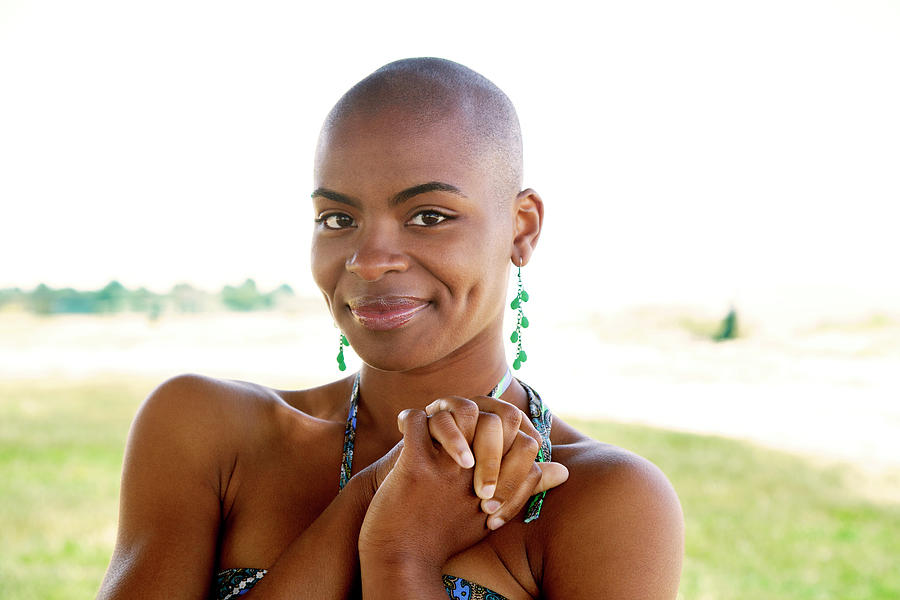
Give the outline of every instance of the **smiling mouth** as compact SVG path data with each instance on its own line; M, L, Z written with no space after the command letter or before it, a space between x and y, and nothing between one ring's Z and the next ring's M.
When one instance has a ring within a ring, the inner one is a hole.
M352 300L349 304L350 312L359 323L369 329L377 331L385 331L398 328L406 324L417 314L429 306L430 302L414 297L390 296L381 296L377 297L363 297Z

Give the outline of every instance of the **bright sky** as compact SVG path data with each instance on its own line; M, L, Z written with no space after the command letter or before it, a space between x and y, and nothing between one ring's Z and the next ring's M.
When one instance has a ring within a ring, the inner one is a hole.
M900 297L898 222L900 209L900 3L887 0L709 2L338 2L108 1L52 2L3 0L0 14L0 287L37 285L99 287L113 278L162 291L183 280L212 290L253 276L263 288L286 282L304 291L313 291L308 269L312 153L319 125L341 92L382 64L406 56L435 55L462 62L489 77L508 93L520 112L526 147L526 184L538 190L547 204L546 226L538 253L527 270L530 290L562 307L680 300L724 303L789 287L816 287L880 301Z

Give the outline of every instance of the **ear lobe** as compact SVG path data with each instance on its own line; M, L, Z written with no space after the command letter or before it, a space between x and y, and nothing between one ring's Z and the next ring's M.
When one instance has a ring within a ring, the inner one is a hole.
M511 260L515 266L523 266L528 263L537 244L542 227L544 210L542 198L533 189L529 188L520 192L515 199L514 204L515 233L511 255Z

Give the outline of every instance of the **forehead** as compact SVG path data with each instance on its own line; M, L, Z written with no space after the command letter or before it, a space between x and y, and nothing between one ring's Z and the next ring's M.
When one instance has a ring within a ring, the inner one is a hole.
M399 189L429 181L442 181L476 193L489 186L490 172L479 158L480 151L469 121L465 116L452 111L426 118L419 114L401 110L384 110L377 112L361 112L346 116L322 131L316 153L314 178L316 187L327 187L347 192L369 193L374 188L384 188L385 193L393 193L392 186Z

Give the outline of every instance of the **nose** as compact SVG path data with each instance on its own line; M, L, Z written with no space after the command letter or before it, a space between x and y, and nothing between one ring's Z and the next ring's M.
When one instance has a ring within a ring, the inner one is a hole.
M389 272L405 272L409 266L408 256L403 252L394 236L386 231L360 231L359 245L351 257L346 261L345 266L348 271L367 281L377 281Z

